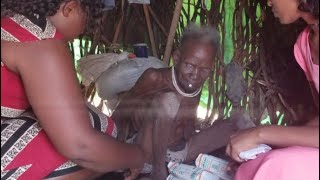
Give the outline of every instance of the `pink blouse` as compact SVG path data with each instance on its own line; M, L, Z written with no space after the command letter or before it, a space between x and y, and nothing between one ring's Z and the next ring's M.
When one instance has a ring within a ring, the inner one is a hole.
M319 94L319 65L313 63L311 53L309 41L309 36L311 28L307 26L304 30L299 36L294 46L294 53L296 60L300 66L304 71L306 76L309 81L313 81L318 92Z

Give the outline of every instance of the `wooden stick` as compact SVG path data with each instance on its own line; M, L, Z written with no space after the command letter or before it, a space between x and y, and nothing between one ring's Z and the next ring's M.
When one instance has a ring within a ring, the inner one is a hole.
M74 45L74 40L73 40L71 41L70 41L69 45L71 49L72 58L74 59L75 58Z
M163 61L167 64L169 63L169 60L171 56L171 53L174 39L176 32L177 24L178 24L181 11L182 5L182 0L177 0L176 3L176 5L172 21L168 38L165 51L164 57Z
M148 9L152 17L160 28L162 32L163 32L166 37L168 37L168 33L166 31L164 27L161 23L152 9L151 6L148 6Z
M190 13L191 7L190 0L188 0L188 5L187 18L187 23L191 22L190 21Z
M115 33L113 39L111 43L107 43L110 44L109 48L107 52L109 53L113 51L113 48L110 47L114 47L114 43L115 45L118 41L120 32L123 25L124 17L124 13L122 12L121 16L116 26L116 28ZM106 38L101 40L105 41L103 42L105 43L109 41Z
M79 43L80 51L80 57L83 57L84 56L83 51L83 44L82 39L83 41L83 36L81 36L80 38L79 36L80 45Z
M294 121L297 121L298 120L297 116L298 117L296 113L295 112L285 100L281 94L279 93L277 93L280 100L280 101L283 105L289 112L291 114Z
M119 35L123 26L124 20L124 8L125 4L124 4L125 2L123 1L125 0L121 1L121 16L116 26L116 30L110 47L115 47L114 46L114 43L115 45L118 41L119 37ZM111 48L107 51L110 52L112 52L113 49Z
M152 49L153 55L154 57L158 58L157 52L155 44L154 36L153 31L151 24L150 17L149 13L148 8L149 5L143 4L143 8L146 19L149 35L149 37Z
M118 40L119 35L123 24L124 16L123 14L122 14L117 25L114 37L112 41L112 44L116 43Z

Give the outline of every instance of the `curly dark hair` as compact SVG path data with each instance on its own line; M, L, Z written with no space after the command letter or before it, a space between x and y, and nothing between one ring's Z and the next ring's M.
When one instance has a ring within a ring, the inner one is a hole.
M54 15L57 11L62 3L71 0L1 0L1 17L6 17L11 16L15 14L19 14L23 15L27 17L34 17L35 15L41 18L46 18L46 17ZM98 24L97 22L101 19L103 12L104 7L104 3L100 0L77 0L80 2L83 9L87 15L87 27L86 33L93 33L96 25Z
M313 18L319 19L319 1L317 0L300 0L299 9L300 11L312 13L312 15L315 17Z

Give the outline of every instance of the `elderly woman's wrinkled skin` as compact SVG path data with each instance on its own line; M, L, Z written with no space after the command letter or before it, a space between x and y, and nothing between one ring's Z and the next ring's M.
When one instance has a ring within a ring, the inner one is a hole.
M194 160L200 152L207 153L224 145L227 141L231 133L234 132L234 126L228 121L215 123L212 127L196 135L194 125L196 118L198 103L199 105L200 95L193 97L185 97L178 93L172 82L171 68L165 68L163 69L149 69L145 71L136 84L123 99L115 111L112 117L118 125L120 140L125 140L128 134L132 134L136 132L142 136L152 136L152 140L149 144L150 151L152 151L153 156L149 158L153 166L152 179L157 180L162 180L166 178L167 174L165 163L166 151L168 148L173 151L177 151L182 149L188 144L187 161ZM182 47L173 54L175 66L175 75L179 86L187 93L191 93L202 87L202 86L211 73L214 58L216 53L216 49L206 43L200 43L195 40L189 40ZM133 178L138 175L139 170L136 170L129 179ZM128 124L132 125L127 132L125 130Z

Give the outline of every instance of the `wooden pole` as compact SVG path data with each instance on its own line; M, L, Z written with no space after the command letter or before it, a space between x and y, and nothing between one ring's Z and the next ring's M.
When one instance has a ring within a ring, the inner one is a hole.
M150 17L149 13L148 8L149 5L143 4L143 8L146 19L148 29L149 37L152 49L152 52L154 57L158 58L155 42L154 37L153 30L151 24Z
M148 9L152 17L158 25L163 33L164 33L165 36L168 37L168 32L167 34L166 30L159 20L154 12L150 6L148 6Z
M112 44L116 43L118 40L119 35L121 30L124 18L124 15L122 14L118 22L115 33L114 37L112 41Z
M182 7L182 0L177 0L176 3L176 5L173 17L171 24L170 30L167 43L166 46L165 52L163 60L167 65L169 62L169 60L171 56L171 54L174 38L176 33L176 29L178 24L181 11Z

